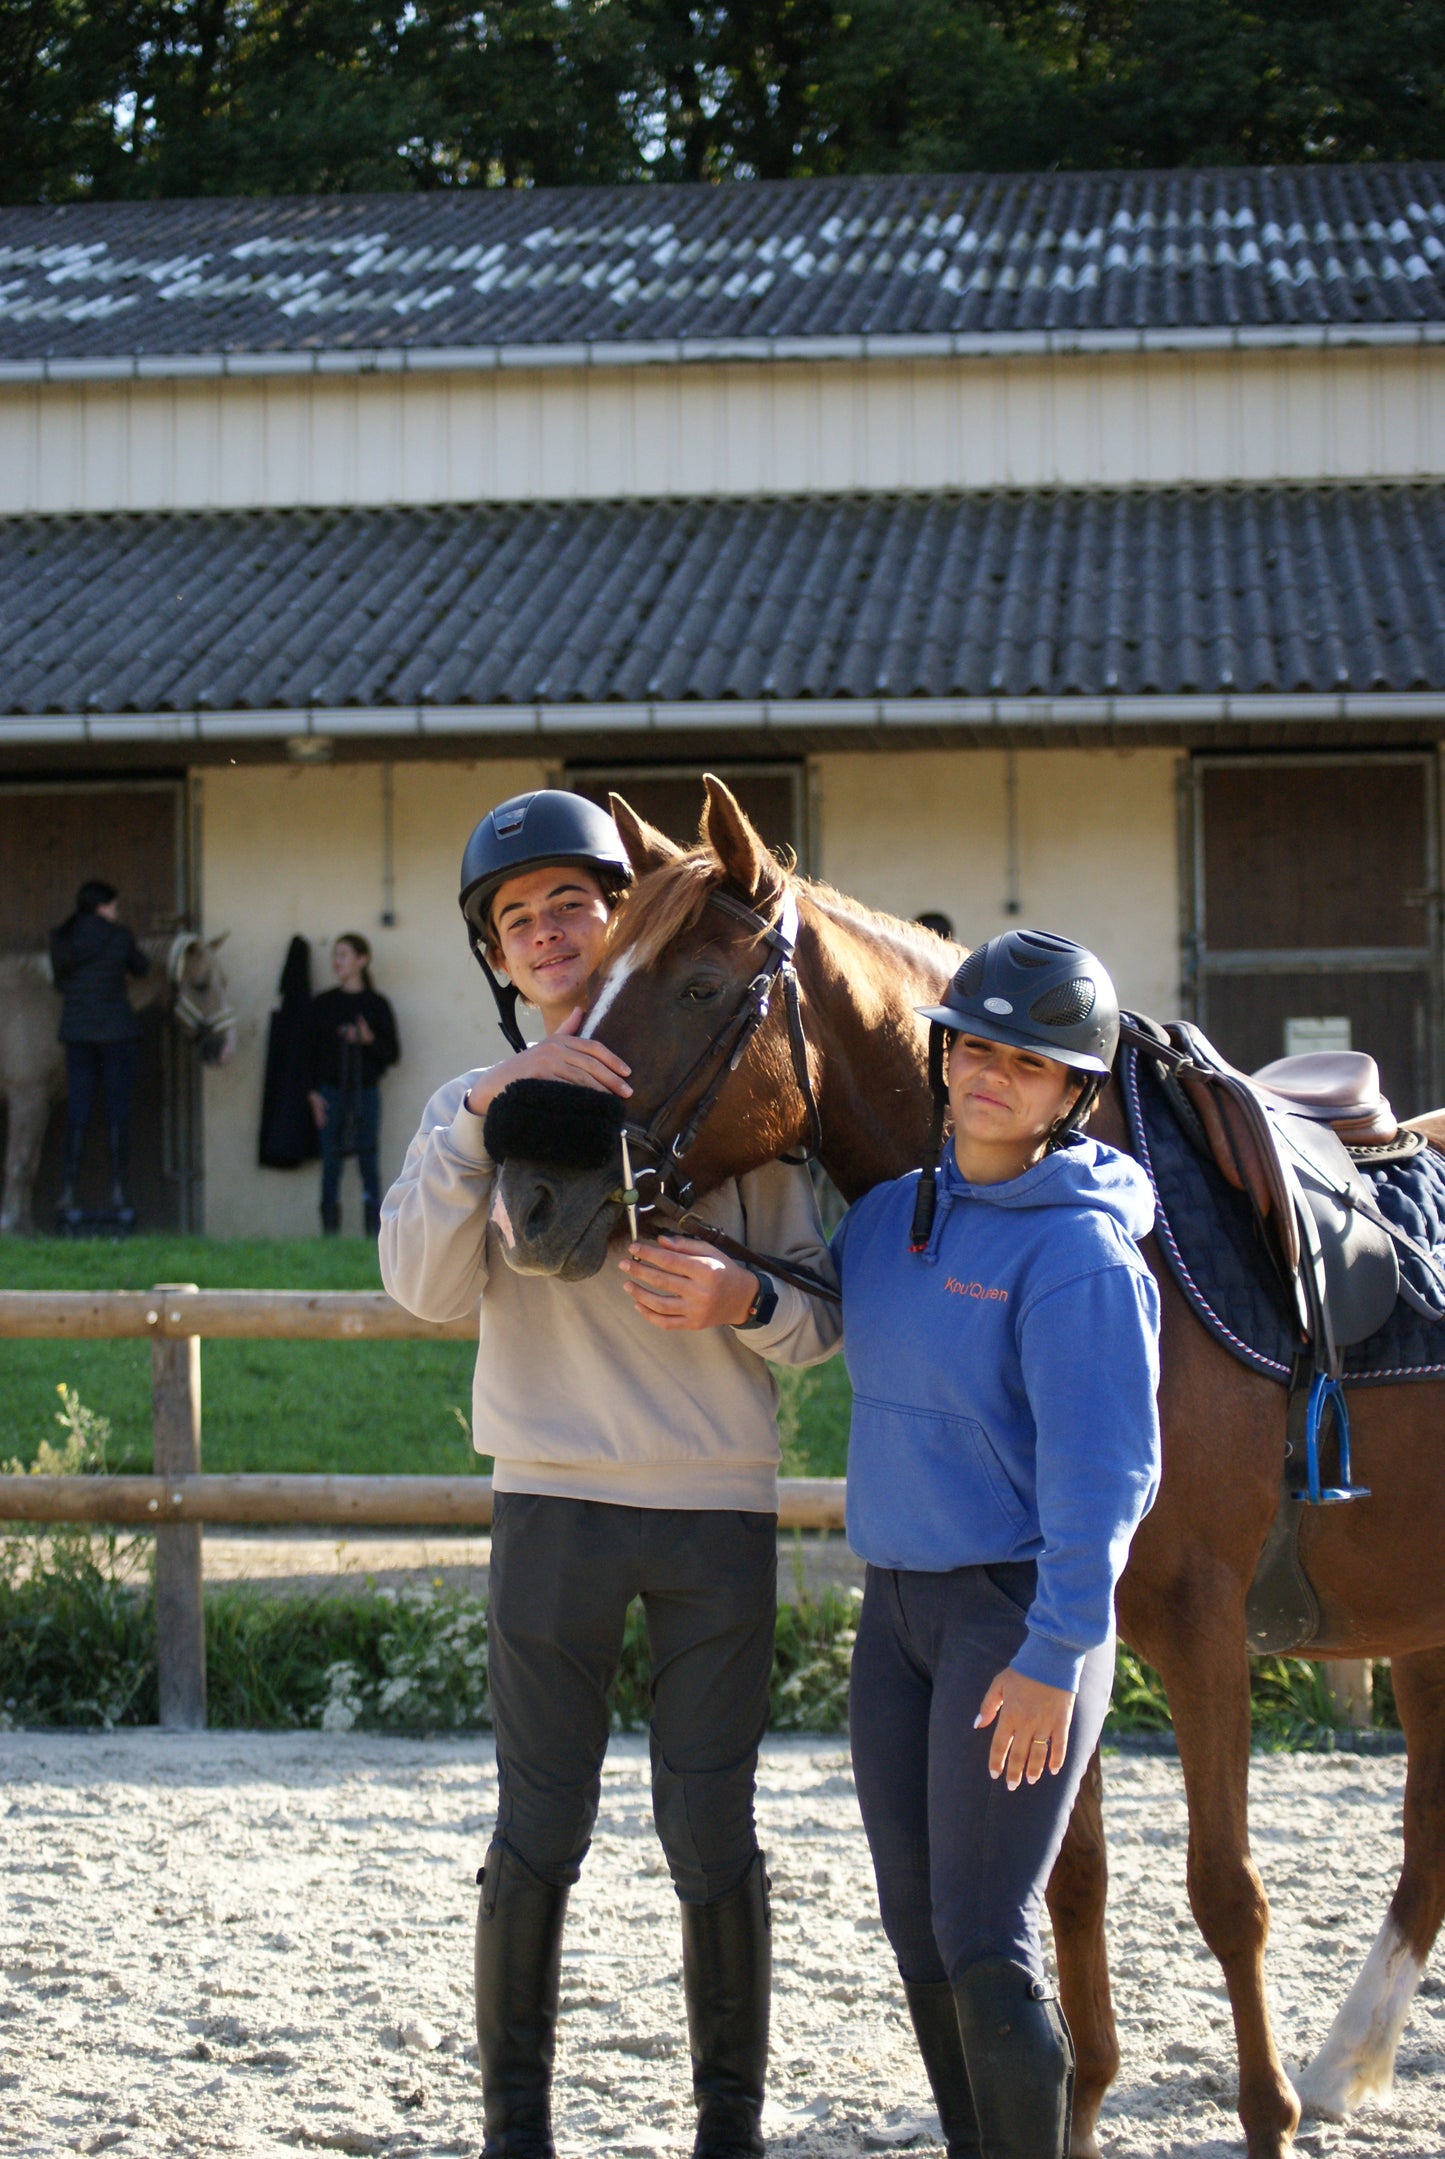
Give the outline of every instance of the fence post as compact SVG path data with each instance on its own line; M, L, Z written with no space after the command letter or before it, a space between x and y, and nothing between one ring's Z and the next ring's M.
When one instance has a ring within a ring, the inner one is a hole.
M1331 1660L1321 1664L1320 1669L1326 1693L1331 1705L1335 1728L1339 1730L1368 1730L1372 1724L1373 1669L1370 1660Z
M156 1602L159 1720L162 1727L185 1730L206 1728L206 1683L203 1595L202 1526L198 1523L161 1523L156 1530ZM153 1464L156 1476L183 1479L199 1472L201 1433L200 1338L167 1332L152 1340ZM178 1321L185 1297L196 1294L196 1284L158 1284L153 1291L168 1329Z

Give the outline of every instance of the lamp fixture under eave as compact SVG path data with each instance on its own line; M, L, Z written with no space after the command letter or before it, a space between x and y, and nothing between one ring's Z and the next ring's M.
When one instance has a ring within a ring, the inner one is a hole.
M288 758L292 761L301 764L318 764L329 762L334 756L335 742L333 737L323 734L298 734L287 738L285 746Z

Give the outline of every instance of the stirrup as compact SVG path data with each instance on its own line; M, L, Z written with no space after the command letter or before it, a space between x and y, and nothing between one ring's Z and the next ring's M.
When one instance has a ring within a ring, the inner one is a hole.
M1293 1496L1303 1504L1318 1506L1347 1502L1370 1495L1370 1488L1353 1485L1351 1475L1349 1419L1343 1388L1339 1378L1318 1371L1311 1382L1305 1418L1307 1485ZM1333 1413L1338 1447L1341 1485L1324 1488L1321 1482L1320 1455L1320 1433L1326 1408Z

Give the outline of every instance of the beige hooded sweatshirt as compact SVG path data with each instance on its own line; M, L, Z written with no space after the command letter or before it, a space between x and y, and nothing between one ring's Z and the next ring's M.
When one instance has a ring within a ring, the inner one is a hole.
M387 1292L416 1316L440 1322L479 1311L479 1349L473 1385L473 1445L495 1459L495 1489L649 1507L773 1512L777 1508L777 1387L766 1360L801 1366L825 1360L841 1340L839 1308L778 1280L778 1308L767 1326L742 1332L726 1325L694 1331L657 1329L638 1314L627 1294L614 1249L596 1277L571 1284L512 1271L490 1215L495 1170L483 1146L483 1120L464 1106L477 1071L456 1079L435 1093L381 1210L380 1261ZM790 1258L835 1280L807 1169L774 1162L708 1195L696 1205L702 1218L757 1250Z

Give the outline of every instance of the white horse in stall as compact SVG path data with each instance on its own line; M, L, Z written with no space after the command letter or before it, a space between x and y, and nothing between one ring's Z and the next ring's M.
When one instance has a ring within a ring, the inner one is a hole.
M54 1104L65 1094L65 1057L58 1036L62 999L54 984L46 953L0 954L0 1092L7 1109L7 1138L0 1215L0 1233L25 1234L33 1230L33 1189L47 1124ZM235 1017L228 1000L224 975L216 955L226 933L207 941L191 930L137 940L151 963L148 973L128 986L132 1005L137 1011L160 1002L207 1063L225 1063L235 1048Z

